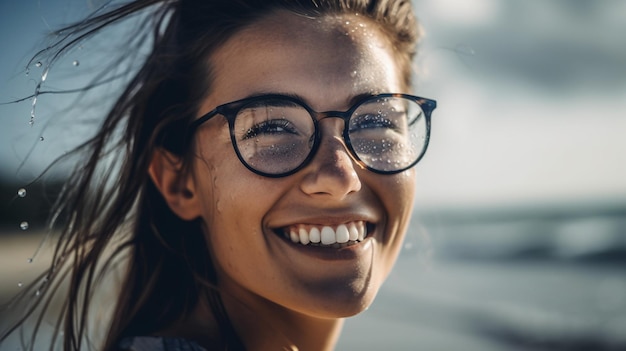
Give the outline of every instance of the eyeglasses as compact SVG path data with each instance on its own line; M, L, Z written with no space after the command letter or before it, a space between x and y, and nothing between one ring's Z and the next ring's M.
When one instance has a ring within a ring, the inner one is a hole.
M381 174L392 174L401 172L414 166L425 154L429 142L431 113L436 108L436 101L406 94L379 94L363 98L346 111L316 112L301 100L290 96L272 94L247 98L221 105L194 121L190 126L190 136L202 124L218 114L224 116L228 122L232 144L237 155L242 164L254 173L268 177L283 177L293 174L307 165L315 155L320 145L321 137L319 122L326 118L341 118L344 122L343 138L349 151L358 163L371 171Z

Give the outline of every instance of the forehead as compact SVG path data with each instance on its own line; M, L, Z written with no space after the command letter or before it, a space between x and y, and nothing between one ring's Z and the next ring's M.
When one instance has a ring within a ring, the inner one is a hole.
M340 105L342 99L347 100L362 93L399 92L400 88L398 73L390 43L375 22L357 15L336 15L317 18L306 17L287 12L278 12L266 16L237 33L209 58L213 73L212 98L214 105L261 93L289 93L304 96L313 107L321 101L326 101L330 105ZM336 108L340 106L318 106L321 110Z

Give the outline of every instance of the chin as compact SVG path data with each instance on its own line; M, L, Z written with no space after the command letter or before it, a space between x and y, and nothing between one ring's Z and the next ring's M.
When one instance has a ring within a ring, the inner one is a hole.
M378 292L380 285L363 282L359 284L348 284L344 282L343 284L335 284L326 288L318 288L311 294L316 298L308 299L306 304L300 304L305 307L299 312L318 318L332 319L352 317L368 309L373 302ZM354 285L361 286L356 290Z

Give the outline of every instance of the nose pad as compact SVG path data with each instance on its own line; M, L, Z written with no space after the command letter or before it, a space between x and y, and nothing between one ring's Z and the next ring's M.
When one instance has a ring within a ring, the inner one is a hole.
M301 188L304 193L311 195L322 195L331 196L338 199L342 199L350 193L359 191L361 188L361 183L355 167L358 166L349 151L342 136L341 131L334 130L330 131L328 127L322 137L319 147L312 161L307 167L307 172L301 184Z

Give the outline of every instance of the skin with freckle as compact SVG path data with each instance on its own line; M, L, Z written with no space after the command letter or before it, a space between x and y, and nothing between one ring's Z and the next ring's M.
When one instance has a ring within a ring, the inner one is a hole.
M235 155L224 119L216 118L204 124L198 131L196 150L197 155L192 174L194 191L199 197L196 212L201 218L222 288L251 307L287 313L296 312L320 318L334 318L350 316L362 311L371 303L397 257L411 211L415 172L411 169L396 175L378 175L360 168L350 156L341 136L343 125L339 119L326 119L320 125L323 135L320 150L309 165L294 175L276 179L258 176L245 168ZM359 94L404 91L389 45L376 27L358 17L342 16L312 20L286 13L278 13L264 18L236 35L210 58L215 74L213 88L200 109L200 115L221 104L261 93L298 94L316 111L344 110L350 107L350 100ZM323 225L365 218L373 230L353 259L326 262L304 255L276 233L277 229L297 224ZM228 189L229 196L225 196L221 189Z

